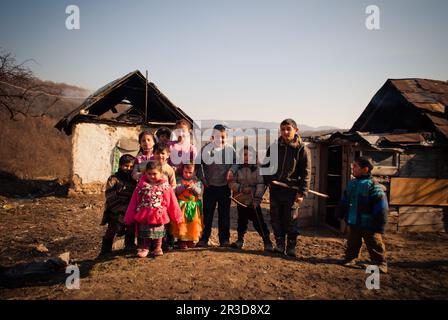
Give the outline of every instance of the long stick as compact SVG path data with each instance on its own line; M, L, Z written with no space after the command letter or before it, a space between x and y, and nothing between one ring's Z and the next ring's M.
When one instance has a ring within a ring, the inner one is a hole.
M237 204L246 208L248 208L248 206L239 201L233 197L231 197L229 198Z
M298 190L298 187L294 186L290 186L285 183L278 181L274 180L273 179L272 184L286 188L291 189ZM308 192L317 196L325 198L329 198L329 195L325 194L309 189Z
M148 96L148 72L146 69L145 78L145 125L147 124L148 120L147 104Z

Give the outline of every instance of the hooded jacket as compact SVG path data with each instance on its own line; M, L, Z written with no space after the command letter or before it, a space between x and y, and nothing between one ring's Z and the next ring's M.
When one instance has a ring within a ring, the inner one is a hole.
M290 186L298 187L297 193L306 196L310 186L311 166L311 158L309 150L300 137L297 134L290 143L285 143L281 137L275 142L269 146L266 155L268 159L275 147L278 151L278 158L277 169L273 175L264 175L264 181L266 185L270 185L271 190L281 189L285 190L285 188L274 186L270 183L274 180L288 184ZM267 167L271 164L269 159L269 161L263 164L263 167Z

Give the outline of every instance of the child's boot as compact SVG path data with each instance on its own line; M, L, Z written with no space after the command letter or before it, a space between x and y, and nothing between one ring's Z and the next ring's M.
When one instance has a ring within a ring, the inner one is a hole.
M103 236L102 244L101 248L100 255L104 255L108 254L112 252L113 240L113 239L104 238Z
M125 250L129 250L129 251L137 249L136 248L135 240L135 236L132 232L132 234L127 233L126 232L124 241L125 249Z
M154 250L152 254L154 257L161 256L163 255L162 244L162 238L152 240L154 241Z
M274 252L284 254L285 252L285 238L283 237L276 237L276 244L274 250Z
M298 256L296 254L296 247L297 241L294 237L294 239L288 239L286 251L286 254L289 256L294 257Z
M264 247L264 251L267 252L273 252L273 246L271 241L269 237L265 237L267 238L263 239Z
M233 242L231 245L232 248L241 249L242 249L242 248L244 244L244 235L240 234L239 233L237 241Z

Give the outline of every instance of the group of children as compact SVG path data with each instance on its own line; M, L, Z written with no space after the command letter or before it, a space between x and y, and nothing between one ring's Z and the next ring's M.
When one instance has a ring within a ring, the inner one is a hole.
M155 257L176 246L180 249L208 246L216 206L218 213L218 230L219 246L241 249L244 245L244 237L250 220L263 241L265 251L271 251L295 257L299 230L298 226L300 207L309 190L311 170L310 152L298 133L298 128L295 120L287 119L280 124L280 136L267 150L265 161L260 165L255 150L246 145L238 155L233 146L227 142L227 127L220 125L214 126L211 140L201 150L201 160L196 162L197 150L191 142L191 127L189 121L181 120L176 123L175 140L171 142L172 132L167 128L160 128L155 135L146 130L139 135L140 150L137 156L123 155L120 159L118 172L110 177L106 185L106 204L102 224L109 224L103 239L101 254L110 252L115 236L125 236L125 249L135 249L135 235L137 235L137 255L144 258L150 253ZM357 258L364 238L372 260L385 268L385 250L382 238L387 215L387 199L385 194L371 178L372 162L366 158L358 158L353 165L353 174L355 178L348 186L343 197L340 217L345 219L350 228L345 264L352 265ZM270 188L270 209L271 223L275 239L275 248L271 241L269 229L264 221L260 205L266 188ZM232 200L237 204L238 222L236 242L230 243L230 209ZM270 163L270 156L274 149L277 153L277 164ZM261 170L275 165L271 174L261 174Z

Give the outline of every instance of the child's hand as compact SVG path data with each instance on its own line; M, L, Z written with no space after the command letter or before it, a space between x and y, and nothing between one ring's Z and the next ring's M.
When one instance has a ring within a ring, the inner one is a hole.
M226 179L228 183L233 181L234 176L232 171L230 169L227 174Z
M299 194L296 196L295 203L299 204L299 205L303 202L304 198L302 194Z

